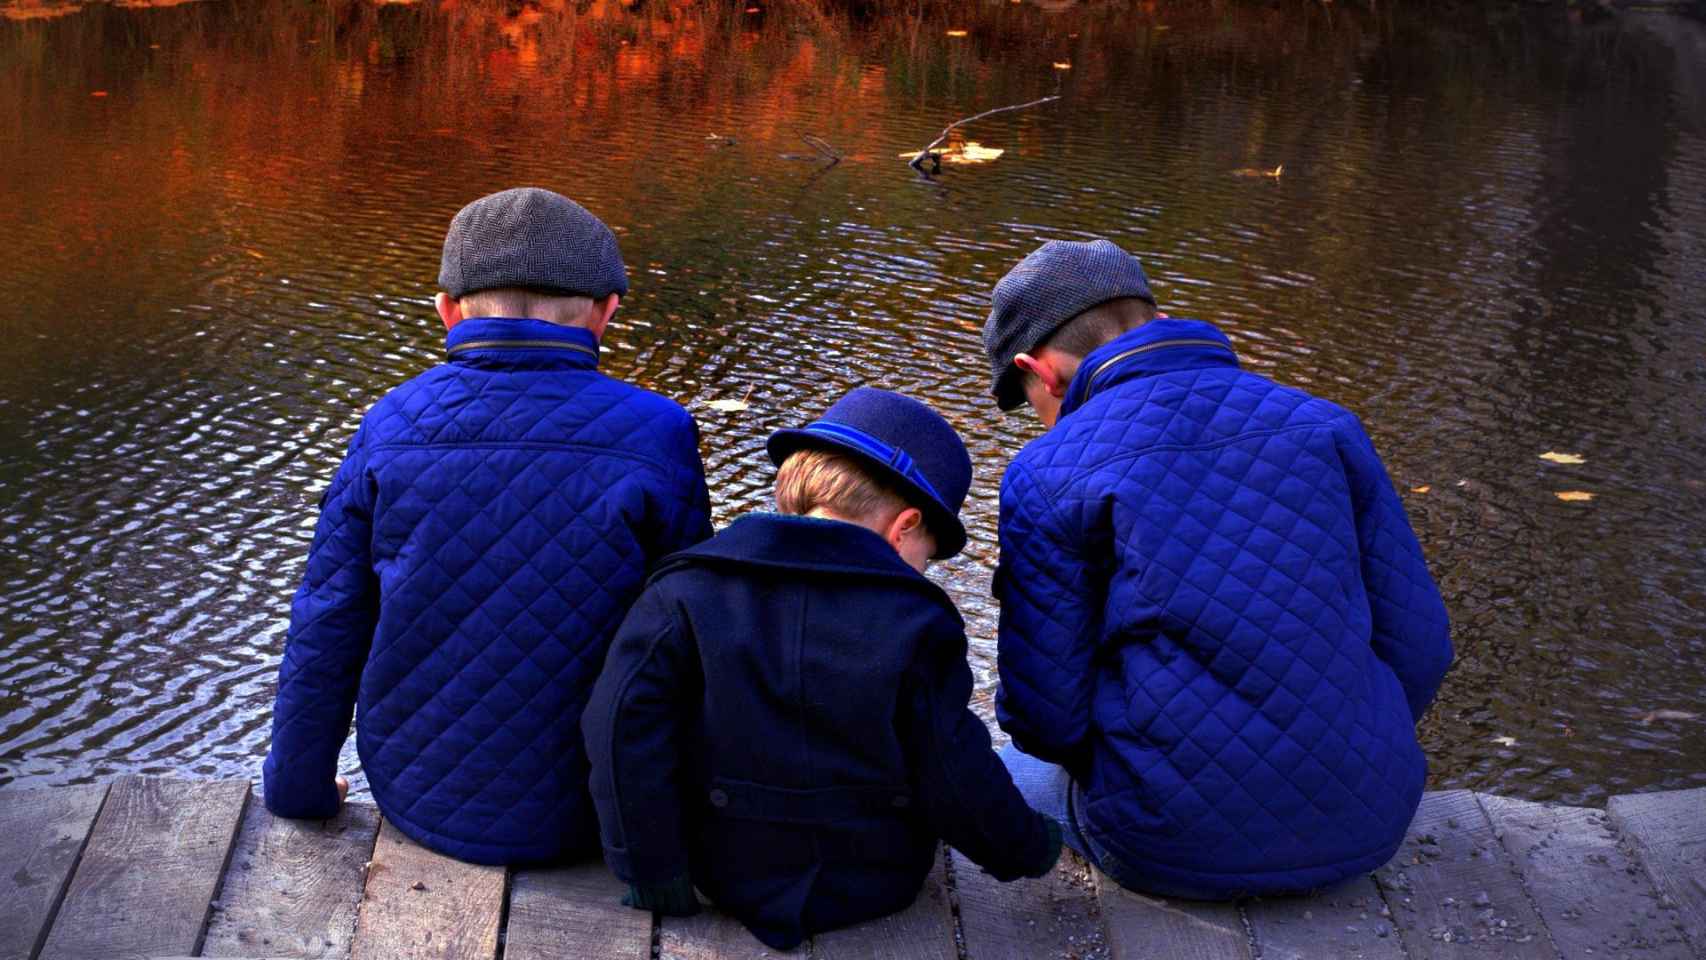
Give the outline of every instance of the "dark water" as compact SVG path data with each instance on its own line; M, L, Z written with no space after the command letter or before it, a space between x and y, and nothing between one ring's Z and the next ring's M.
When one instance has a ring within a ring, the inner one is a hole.
M896 14L804 2L748 14L729 4L385 6L276 0L134 9L0 1L0 331L0 781L71 782L127 771L252 776L266 747L273 676L318 497L362 411L388 388L438 360L442 333L429 305L444 224L471 197L522 182L575 195L619 230L635 287L607 344L607 369L697 407L719 524L767 501L763 437L862 382L909 391L936 403L967 436L980 471L968 506L973 545L939 572L967 612L986 706L992 663L995 492L1002 468L1038 426L989 406L978 335L993 280L1043 238L1107 235L1143 256L1165 309L1222 322L1253 369L1343 402L1363 416L1388 460L1455 615L1459 660L1423 730L1437 782L1589 804L1613 791L1706 784L1706 677L1706 28L1656 13L1586 21L1470 5L1434 18L1297 5L993 3ZM923 182L897 158L958 116L1059 91L1061 102L976 124L969 135L1006 155ZM780 155L811 152L800 133L822 137L848 158L832 168ZM1582 455L1580 466L1541 461L1548 450ZM724 413L702 403L732 397L751 409ZM1279 179L1231 173L1284 164Z

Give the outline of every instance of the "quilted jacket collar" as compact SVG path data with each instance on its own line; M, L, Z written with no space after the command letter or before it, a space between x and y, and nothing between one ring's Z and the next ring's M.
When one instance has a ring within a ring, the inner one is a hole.
M933 583L905 563L883 538L863 527L851 523L801 516L759 512L741 517L711 539L674 555L659 571L697 560L719 560L754 565L837 574L893 577L935 588Z
M1128 332L1091 352L1080 365L1062 402L1061 417L1068 415L1097 394L1119 383L1142 377L1179 370L1218 366L1237 367L1238 361L1228 338L1214 325L1201 321L1185 319L1158 318Z
M450 361L490 369L595 369L599 356L599 340L588 330L560 325L540 320L497 317L473 317L465 319L448 331L446 346Z

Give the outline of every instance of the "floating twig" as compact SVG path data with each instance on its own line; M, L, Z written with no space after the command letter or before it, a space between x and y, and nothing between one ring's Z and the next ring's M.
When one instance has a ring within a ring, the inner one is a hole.
M844 157L827 142L819 137L801 132L795 131L815 152L811 154L800 154L790 153L781 155L782 159L791 160L812 161L827 160L826 168L838 164Z
M1025 103L995 108L954 122L948 125L937 138L914 155L907 165L924 174L922 164L926 156L933 156L932 151L946 140L953 130L967 124L996 114L1029 108L1060 99L1060 95L1056 94Z

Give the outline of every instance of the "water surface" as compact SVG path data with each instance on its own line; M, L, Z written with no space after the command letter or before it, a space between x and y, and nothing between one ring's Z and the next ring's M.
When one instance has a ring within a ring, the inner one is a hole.
M1144 258L1164 309L1222 323L1250 368L1341 402L1361 414L1386 457L1453 612L1459 659L1422 731L1435 783L1588 804L1616 791L1706 784L1706 720L1668 718L1706 712L1706 435L1706 38L1699 23L1646 13L1588 21L1467 6L1449 16L1226 4L970 4L899 13L834 5L524 4L195 3L147 9L14 0L0 9L0 324L8 345L0 399L0 782L69 783L129 771L253 777L266 748L274 674L319 495L364 409L389 388L440 360L443 333L430 305L444 225L467 199L520 182L562 190L604 216L620 234L634 284L606 346L605 369L694 406L720 524L768 502L763 438L862 383L927 397L965 434L979 469L966 512L972 545L938 572L968 616L984 711L992 683L995 496L1002 468L1039 427L990 406L979 335L993 281L1042 239L1108 236ZM1003 156L921 180L896 155L930 141L950 119L1059 92L1060 102L974 124L968 134ZM802 133L824 138L845 160L814 163ZM749 409L724 413L703 403L744 397ZM1579 466L1540 460L1546 451L1580 454ZM1233 174L1284 165L1279 178Z

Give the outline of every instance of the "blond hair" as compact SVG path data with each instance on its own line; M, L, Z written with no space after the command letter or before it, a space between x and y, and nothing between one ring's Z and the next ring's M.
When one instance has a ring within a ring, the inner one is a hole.
M783 514L805 515L819 508L849 520L865 519L884 509L903 510L909 505L903 496L873 476L856 460L849 456L817 449L802 449L788 456L779 468L775 485L775 497L778 510Z

